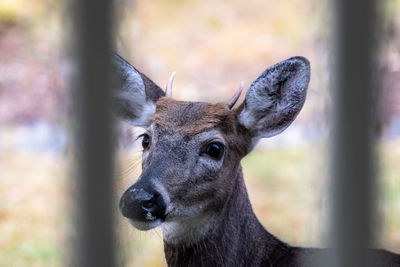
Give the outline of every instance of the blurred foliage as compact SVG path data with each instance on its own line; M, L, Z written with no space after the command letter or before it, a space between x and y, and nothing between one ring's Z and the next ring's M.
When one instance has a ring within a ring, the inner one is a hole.
M29 124L39 120L46 120L52 122L60 122L66 115L66 96L68 92L63 75L66 67L62 43L63 37L61 25L62 17L61 11L62 5L60 1L48 0L44 1L34 0L0 0L0 7L0 123L4 125Z
M379 236L379 245L390 248L400 254L400 163L400 141L394 142L384 143L381 148L380 153L381 157L380 164L379 182L380 188L378 205L378 209L383 218L381 228L383 235Z
M16 24L18 20L18 5L16 5L16 2L12 1L8 1L10 2L5 2L0 5L0 25L5 25L2 27L9 27Z
M327 27L324 18L324 2L309 0L306 5L303 1L271 1L253 0L250 5L247 1L180 1L129 1L118 17L119 27L117 34L117 50L157 82L163 87L171 71L177 70L174 88L174 94L177 98L195 100L224 100L234 92L242 79L247 87L266 67L286 58L296 55L307 56L313 63L315 77L324 76L317 64L321 43L316 42L321 38L321 28ZM313 85L310 90L311 95L316 87Z
M61 266L63 252L67 237L65 228L67 212L65 204L68 197L65 177L66 169L64 160L49 155L24 153L20 154L9 150L5 156L4 151L0 156L0 252L0 266Z

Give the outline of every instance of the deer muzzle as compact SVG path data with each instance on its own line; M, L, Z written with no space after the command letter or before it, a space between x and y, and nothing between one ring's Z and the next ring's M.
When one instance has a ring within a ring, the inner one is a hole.
M129 219L131 224L136 228L140 230L148 230L154 228L158 226L164 221L165 217L166 209L166 205L160 193L150 188L146 188L139 185L133 184L122 196L120 202L120 209L122 214Z

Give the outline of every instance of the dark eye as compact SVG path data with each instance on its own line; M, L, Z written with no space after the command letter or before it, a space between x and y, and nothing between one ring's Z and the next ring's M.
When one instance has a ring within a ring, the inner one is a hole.
M218 142L213 142L208 145L206 149L206 154L207 154L213 158L216 159L221 159L222 156L224 151L224 146L222 143Z
M143 134L141 135L142 139L142 145L143 149L149 148L148 147L150 144L150 138L148 134Z

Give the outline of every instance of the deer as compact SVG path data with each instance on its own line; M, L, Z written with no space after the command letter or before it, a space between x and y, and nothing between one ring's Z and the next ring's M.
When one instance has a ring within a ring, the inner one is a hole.
M253 211L248 195L242 172L241 159L251 152L261 138L269 138L282 132L294 121L304 104L310 79L310 62L304 57L292 57L266 69L248 88L244 101L236 109L234 107L243 89L243 82L229 103L217 103L178 101L172 98L172 86L175 73L169 78L165 92L156 84L117 54L112 54L113 76L113 110L120 119L132 125L144 128L145 132L140 136L143 149L142 158L142 172L134 184L129 187L121 196L119 206L121 212L135 228L144 231L158 227L162 228L165 255L168 266L320 266L318 259L327 255L327 249L319 248L305 248L292 246L280 240L264 228ZM376 250L376 261L382 266L400 266L400 256L384 250Z

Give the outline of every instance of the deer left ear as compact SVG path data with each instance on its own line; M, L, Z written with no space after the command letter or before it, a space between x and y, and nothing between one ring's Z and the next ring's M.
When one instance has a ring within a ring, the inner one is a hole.
M302 107L305 101L307 89L310 78L310 65L308 59L301 57L293 57L277 64L267 69L252 83L247 92L244 102L237 110L239 122L248 130L255 141L261 138L270 137L278 134L285 130L295 119Z

